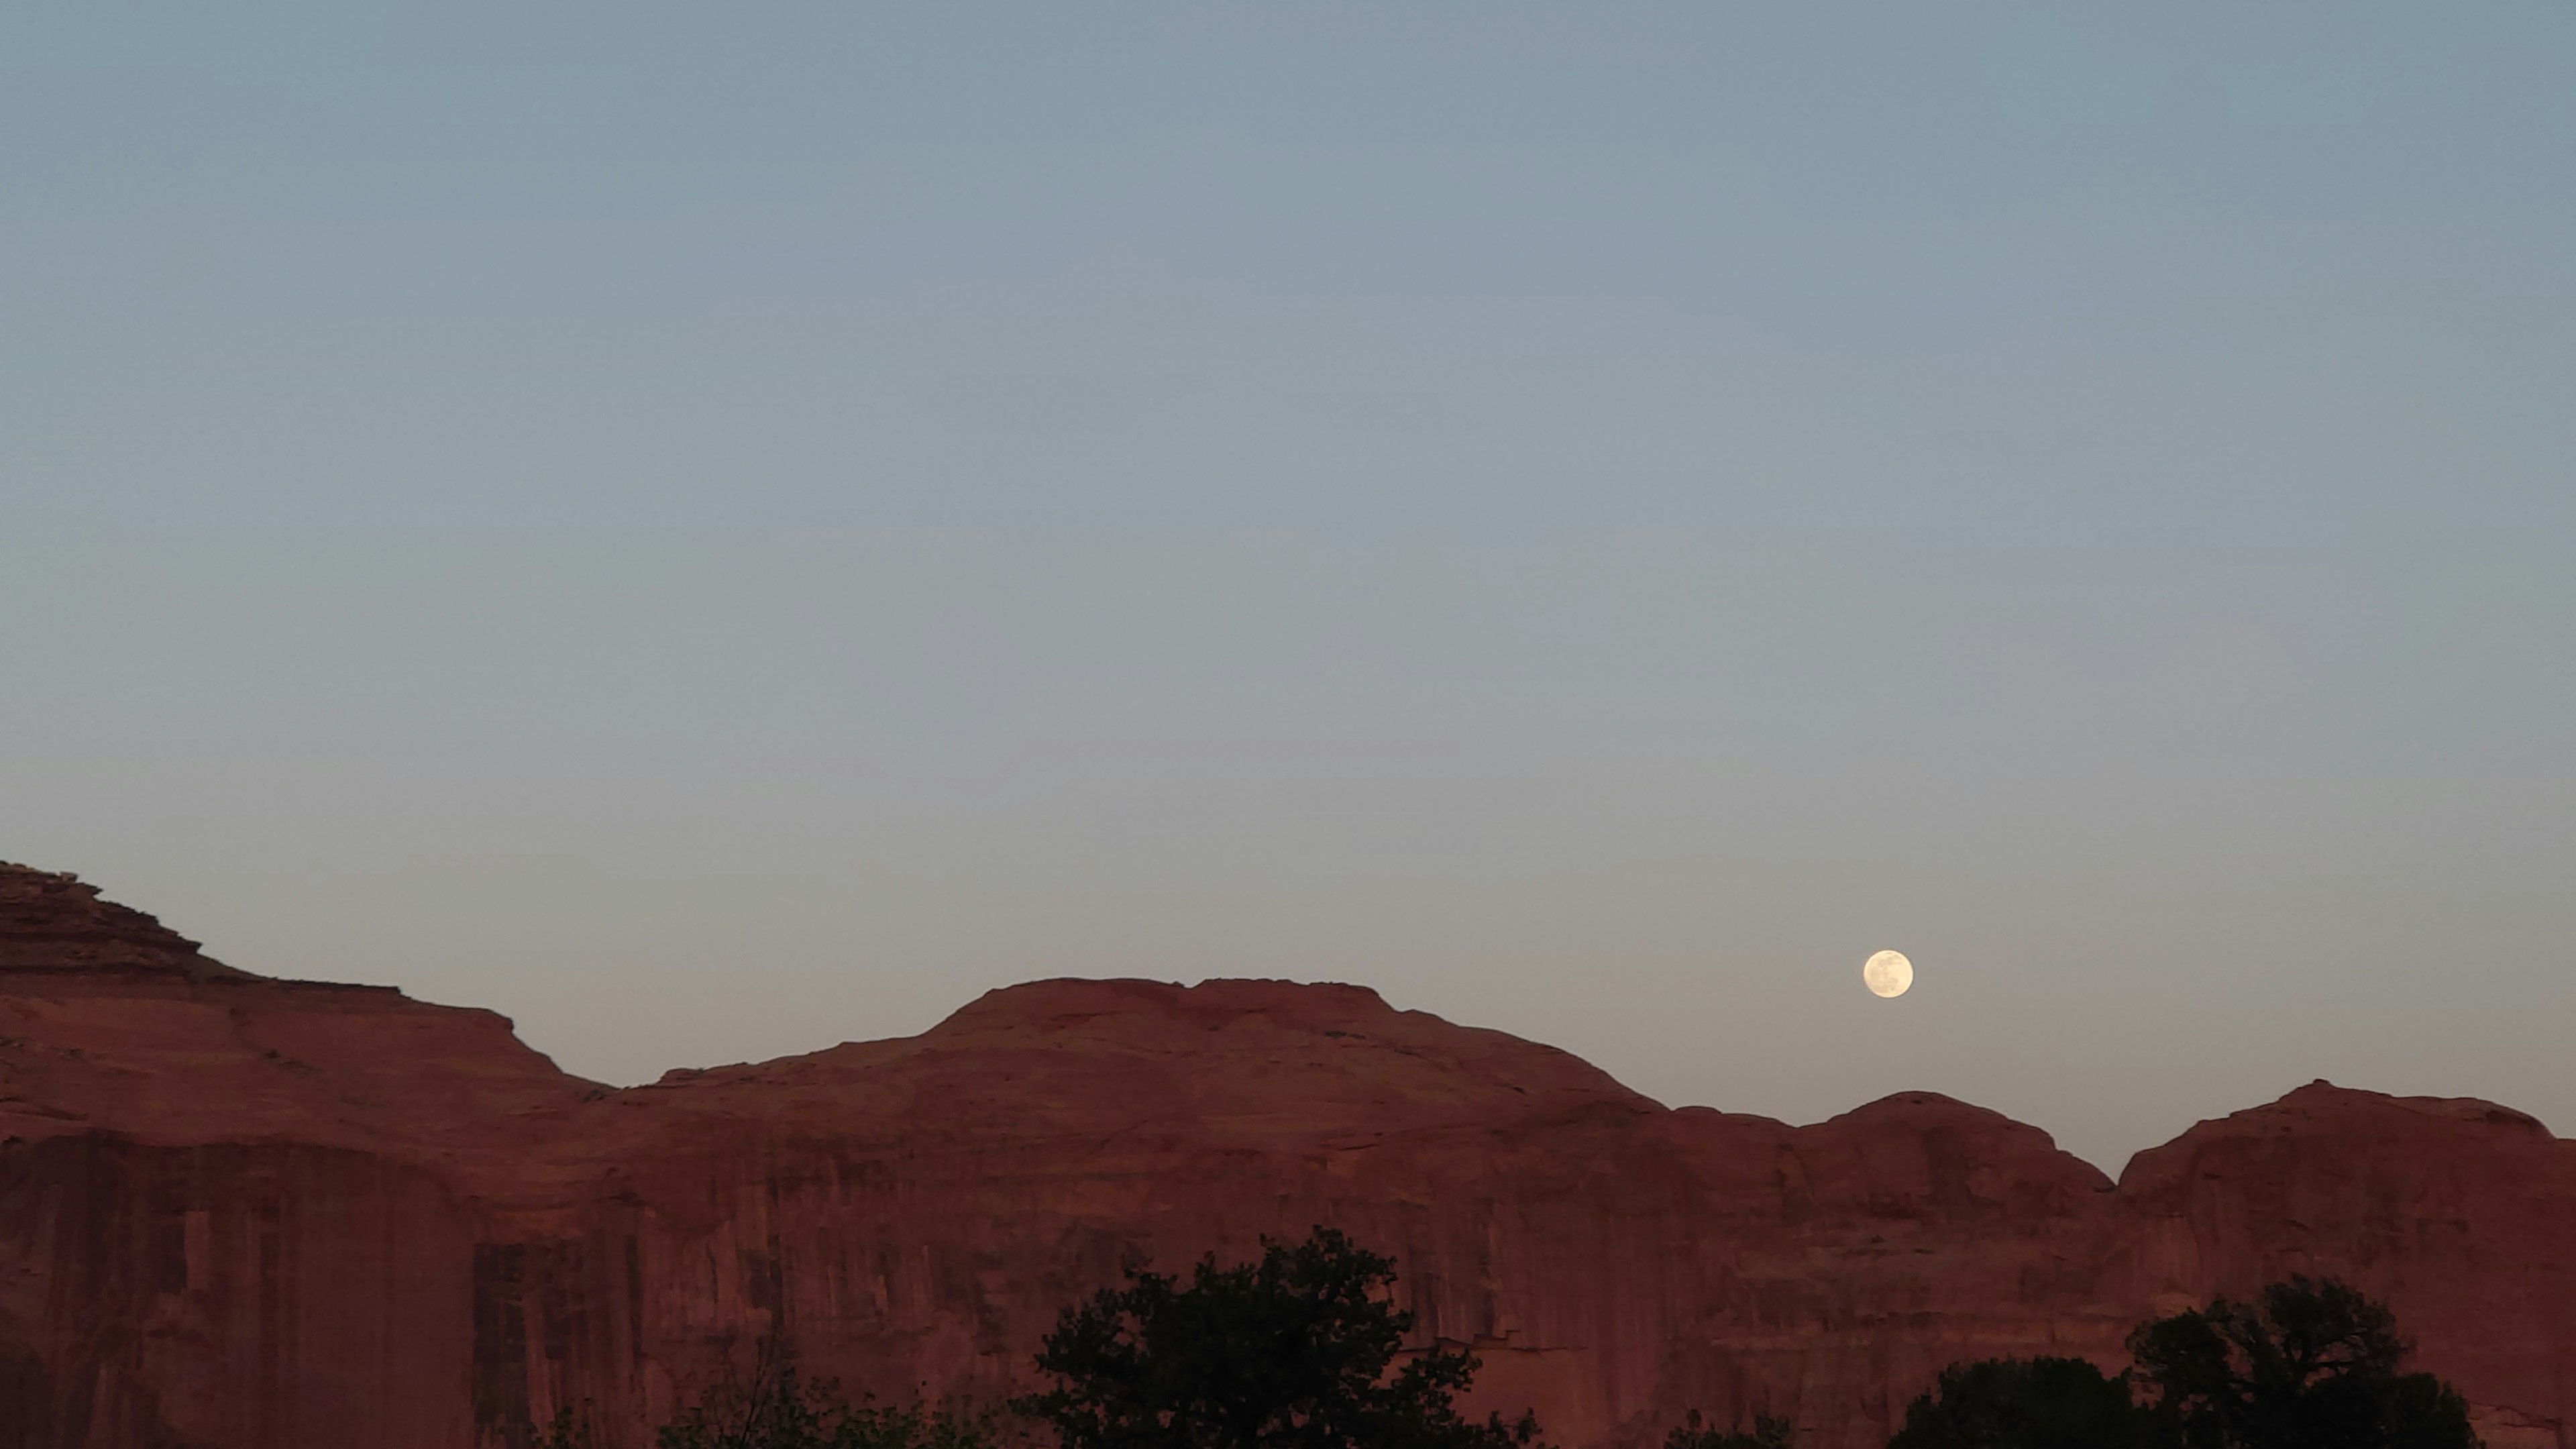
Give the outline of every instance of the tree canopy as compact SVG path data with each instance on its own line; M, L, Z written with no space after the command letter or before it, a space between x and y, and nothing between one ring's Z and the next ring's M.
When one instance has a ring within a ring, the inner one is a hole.
M1902 1429L1889 1440L1889 1449L2147 1449L2148 1417L2133 1403L2126 1376L2107 1376L2089 1360L2043 1356L2028 1360L1987 1360L1953 1365L1943 1371L1935 1389L1910 1405Z
M1104 1289L1062 1313L1035 1361L1052 1386L1011 1406L1054 1429L1060 1449L1533 1449L1535 1420L1467 1419L1453 1401L1471 1386L1479 1360L1463 1348L1405 1349L1416 1320L1393 1302L1394 1264L1330 1228L1292 1246L1264 1239L1258 1260L1222 1268L1210 1254L1183 1279L1132 1267L1122 1288ZM2343 1283L2293 1276L2245 1304L2226 1299L2140 1325L2128 1338L2135 1366L2113 1376L2083 1358L2053 1357L1956 1363L1909 1408L1888 1449L2479 1449L2461 1395L2431 1373L2404 1371L2409 1349L2389 1309ZM992 1449L998 1438L990 1413L848 1405L827 1384L804 1381L781 1345L766 1341L748 1377L731 1373L658 1435L659 1449ZM1790 1422L1760 1414L1749 1428L1717 1429L1692 1412L1662 1449L1791 1449ZM568 1411L533 1436L536 1449L576 1449L593 1442L583 1419Z
M1533 1441L1535 1422L1469 1421L1451 1401L1471 1385L1479 1360L1463 1349L1435 1348L1404 1356L1403 1340L1415 1321L1387 1295L1395 1277L1393 1261L1359 1247L1338 1230L1320 1227L1293 1247L1265 1239L1259 1261L1221 1268L1212 1254L1195 1265L1187 1282L1139 1268L1128 1270L1125 1288L1107 1289L1062 1314L1036 1361L1054 1386L1015 1405L1056 1428L1062 1449L1507 1449Z
M2226 1300L2140 1325L2128 1339L2135 1367L2115 1377L2080 1359L1990 1360L1952 1365L1931 1392L1913 1402L1891 1449L2478 1449L2462 1397L2431 1373L2401 1371L2408 1352L2388 1308L2340 1282L2294 1277L2266 1288L2254 1304Z
M2170 1442L2186 1449L2473 1449L2477 1444L2461 1395L2431 1373L2399 1371L2410 1347L2398 1336L2391 1310L2341 1282L2296 1276L2264 1289L2257 1304L2218 1299L2208 1306L2144 1324L2129 1339L2142 1382L2155 1390L2154 1413Z

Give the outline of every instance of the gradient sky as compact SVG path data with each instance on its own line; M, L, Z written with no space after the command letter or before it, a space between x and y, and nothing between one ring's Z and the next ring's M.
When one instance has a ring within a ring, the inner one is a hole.
M611 1080L919 1030L988 986L1056 974L1356 979L1408 1006L1565 1045L1656 1097L1813 1121L1893 1090L1934 1088L2015 1114L2101 1164L2308 1080L2495 1099L2576 1123L2576 7L2298 6L434 6L0 8L0 857L78 871L254 971L368 981L505 1012L570 1070ZM1915 992L1879 1003L1857 970L1882 945L1914 955Z

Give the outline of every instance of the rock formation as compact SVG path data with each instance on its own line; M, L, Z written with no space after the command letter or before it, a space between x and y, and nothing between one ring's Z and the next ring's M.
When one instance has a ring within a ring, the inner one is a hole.
M2139 1155L2116 1186L2032 1128L1930 1093L1895 1096L1812 1127L1651 1102L1562 1051L1390 1007L1359 986L1051 980L987 994L927 1033L612 1090L562 1074L492 1013L428 1006L386 989L272 980L218 965L154 922L60 875L0 866L0 1449L433 1449L516 1447L560 1405L590 1405L610 1449L634 1449L725 1360L776 1333L815 1371L886 1399L1001 1396L1025 1385L1028 1358L1058 1309L1143 1257L1167 1268L1330 1221L1396 1258L1422 1333L1480 1350L1482 1407L1531 1408L1565 1449L1650 1445L1690 1407L1722 1423L1758 1410L1789 1416L1819 1449L1874 1448L1944 1363L1987 1354L2082 1353L2116 1367L2126 1329L2145 1315L2298 1271L2338 1274L2391 1301L2432 1367L2474 1400L2491 1445L2568 1448L2576 1381L2576 1147L2506 1108L2312 1086Z

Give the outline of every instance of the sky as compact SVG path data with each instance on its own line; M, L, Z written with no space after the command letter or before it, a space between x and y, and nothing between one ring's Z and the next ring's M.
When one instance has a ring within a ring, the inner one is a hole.
M612 1082L922 1030L989 987L1054 975L1359 980L1396 1004L1565 1046L1654 1097L1813 1122L1896 1090L1940 1090L2032 1122L2100 1165L2318 1077L2385 1091L2492 1097L2576 1130L2576 10L2563 5L1817 5L97 6L0 8L0 857L80 873L244 967L499 1009L568 1070ZM1859 963L1886 946L1914 957L1911 994L1871 998Z

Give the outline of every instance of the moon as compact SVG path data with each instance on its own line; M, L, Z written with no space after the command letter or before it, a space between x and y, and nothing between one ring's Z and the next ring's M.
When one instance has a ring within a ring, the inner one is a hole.
M1903 995L1912 985L1914 973L1910 960L1902 953L1892 950L1881 950L1868 957L1861 972L1868 991L1881 998L1893 998Z

